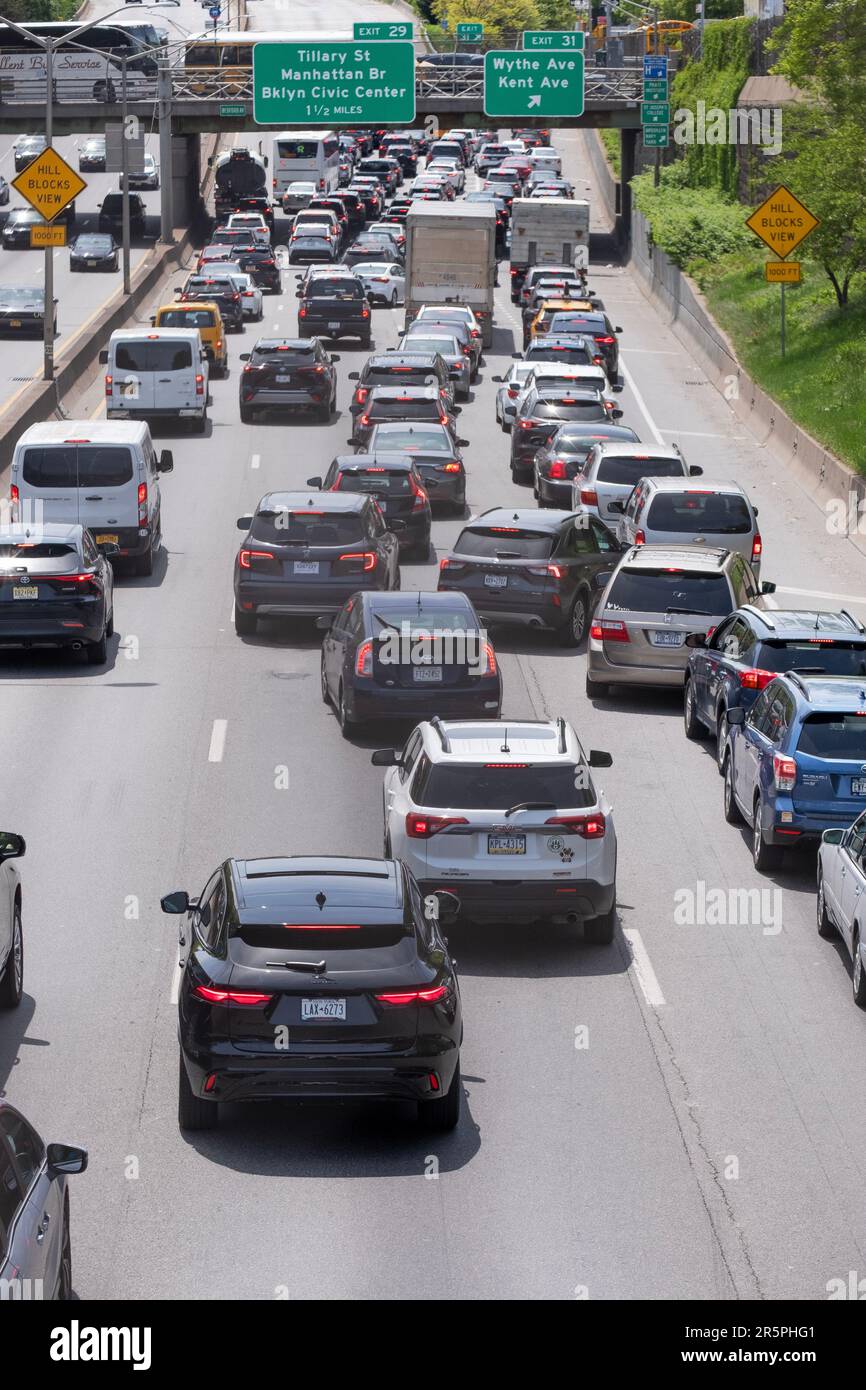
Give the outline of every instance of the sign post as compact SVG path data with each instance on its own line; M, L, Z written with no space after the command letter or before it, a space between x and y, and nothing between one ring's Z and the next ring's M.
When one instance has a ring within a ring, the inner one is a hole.
M393 124L410 127L415 119L415 55L413 42L401 41L356 42L352 40L320 41L313 39L302 42L261 42L253 45L253 118L256 124L282 126L318 125Z
M788 283L800 283L800 264L795 262L785 263L787 258L821 222L783 185L779 185L751 215L746 221L746 225L778 257L778 261L765 263L765 277L768 282L780 284L780 354L785 356L785 290Z
M530 49L526 50L490 50L485 54L483 103L485 116L494 117L565 117L582 115L584 110L585 77L583 52L575 49L553 50Z

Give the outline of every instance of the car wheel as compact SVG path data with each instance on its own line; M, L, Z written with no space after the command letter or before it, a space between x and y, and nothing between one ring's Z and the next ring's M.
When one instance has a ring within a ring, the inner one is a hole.
M113 608L106 624L106 637L110 639L114 634L114 619Z
M356 723L349 717L346 705L344 688L341 682L339 693L337 712L341 733L344 738L348 738L352 736L356 729Z
M140 576L150 576L153 571L153 544L151 544L145 553L135 558L134 563L134 572Z
M316 418L323 423L329 423L334 407L334 402L330 400L317 408L316 414Z
M4 975L0 987L0 1008L11 1009L18 1006L23 995L24 955L23 930L20 903L16 902L12 922L12 941Z
M107 634L104 630L102 637L98 641L88 644L86 651L87 659L90 664L97 665L103 665L107 658Z
M723 796L723 809L726 822L733 825L738 825L742 823L743 818L734 794L733 779L733 766L732 757L729 753L725 758L723 770L724 781Z
M389 303L391 308L396 307L397 303L397 294L395 289L391 295Z
M205 433L206 431L208 420L207 411L201 417L192 419L192 433L201 435Z
M242 404L240 407L240 418L242 423L253 423L255 411L250 407Z
M852 943L853 953L852 976L852 987L854 1002L859 1008L866 1008L866 969L864 971L860 948L859 933L855 928L854 938Z
M584 922L584 938L588 943L603 945L611 944L614 938L616 915L615 906L608 911Z
M752 831L752 854L754 866L760 873L777 866L781 857L780 847L767 844L762 827L762 804L760 798L756 798L754 810L754 819Z
M717 712L716 721L716 758L719 774L723 774L727 733L727 710L722 704Z
M568 620L560 629L559 638L561 645L573 647L580 646L586 635L589 618L589 597L586 589L579 589L575 599Z
M255 612L249 612L239 609L237 603L235 603L234 612L234 623L236 634L240 636L252 635L256 632L258 619Z
M321 696L324 704L329 706L331 702L327 679L324 656L320 663L320 680Z
M459 1122L462 1099L462 1087L459 1060L451 1084L445 1096L436 1100L422 1100L417 1103L418 1120L426 1129L441 1132L453 1131Z
M55 1301L69 1301L72 1297L72 1268L70 1223L68 1199L64 1201L63 1225L62 1232L60 1263Z
M830 939L836 935L836 929L827 911L823 879L823 875L819 872L817 884L816 909L818 935L825 939Z
M594 681L587 672L585 679L585 693L588 698L603 698L607 696L609 692L609 687L606 683Z
M428 538L419 542L410 549L407 553L407 558L417 563L424 563L430 558L430 539Z
M361 338L360 342L362 347L367 348L371 348L371 336L369 334Z
M179 1053L178 1096L178 1122L180 1129L198 1131L213 1129L218 1125L218 1103L204 1100L194 1095L190 1085L182 1053Z
M685 684L684 701L684 730L686 738L692 740L698 740L706 736L706 728L697 716L693 682L690 678Z

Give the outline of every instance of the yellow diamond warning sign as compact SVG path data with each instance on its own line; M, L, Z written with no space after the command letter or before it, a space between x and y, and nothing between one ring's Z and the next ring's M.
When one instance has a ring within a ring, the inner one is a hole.
M49 223L61 213L87 185L53 148L48 147L12 181L13 186Z
M784 185L780 185L746 221L746 225L778 256L783 260L821 223Z

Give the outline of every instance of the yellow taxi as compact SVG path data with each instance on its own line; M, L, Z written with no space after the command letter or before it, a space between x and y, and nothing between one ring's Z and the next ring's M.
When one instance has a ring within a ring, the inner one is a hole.
M212 365L214 374L225 375L228 370L228 357L225 331L218 303L211 301L196 301L188 303L180 302L162 305L151 319L151 324L158 328L198 328L207 359Z
M595 312L595 304L591 298L563 299L544 300L531 323L529 336L530 341L540 334L545 334L548 330L553 315L558 312L568 311L581 312Z

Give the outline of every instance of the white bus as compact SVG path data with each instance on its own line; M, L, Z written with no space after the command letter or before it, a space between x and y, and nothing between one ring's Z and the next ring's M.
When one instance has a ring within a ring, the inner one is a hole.
M290 130L272 136L272 169L273 199L277 203L293 181L314 182L320 194L329 194L337 189L340 157L339 137L334 131Z
M102 103L118 101L122 86L122 59L126 60L129 99L155 96L157 69L156 57L145 41L142 25L105 23L95 26L72 45L56 50L53 63L54 97L56 102ZM5 24L0 23L0 102L30 102L44 106L46 98L46 60L44 50ZM41 38L64 38L78 27L75 23L37 23L26 26Z

